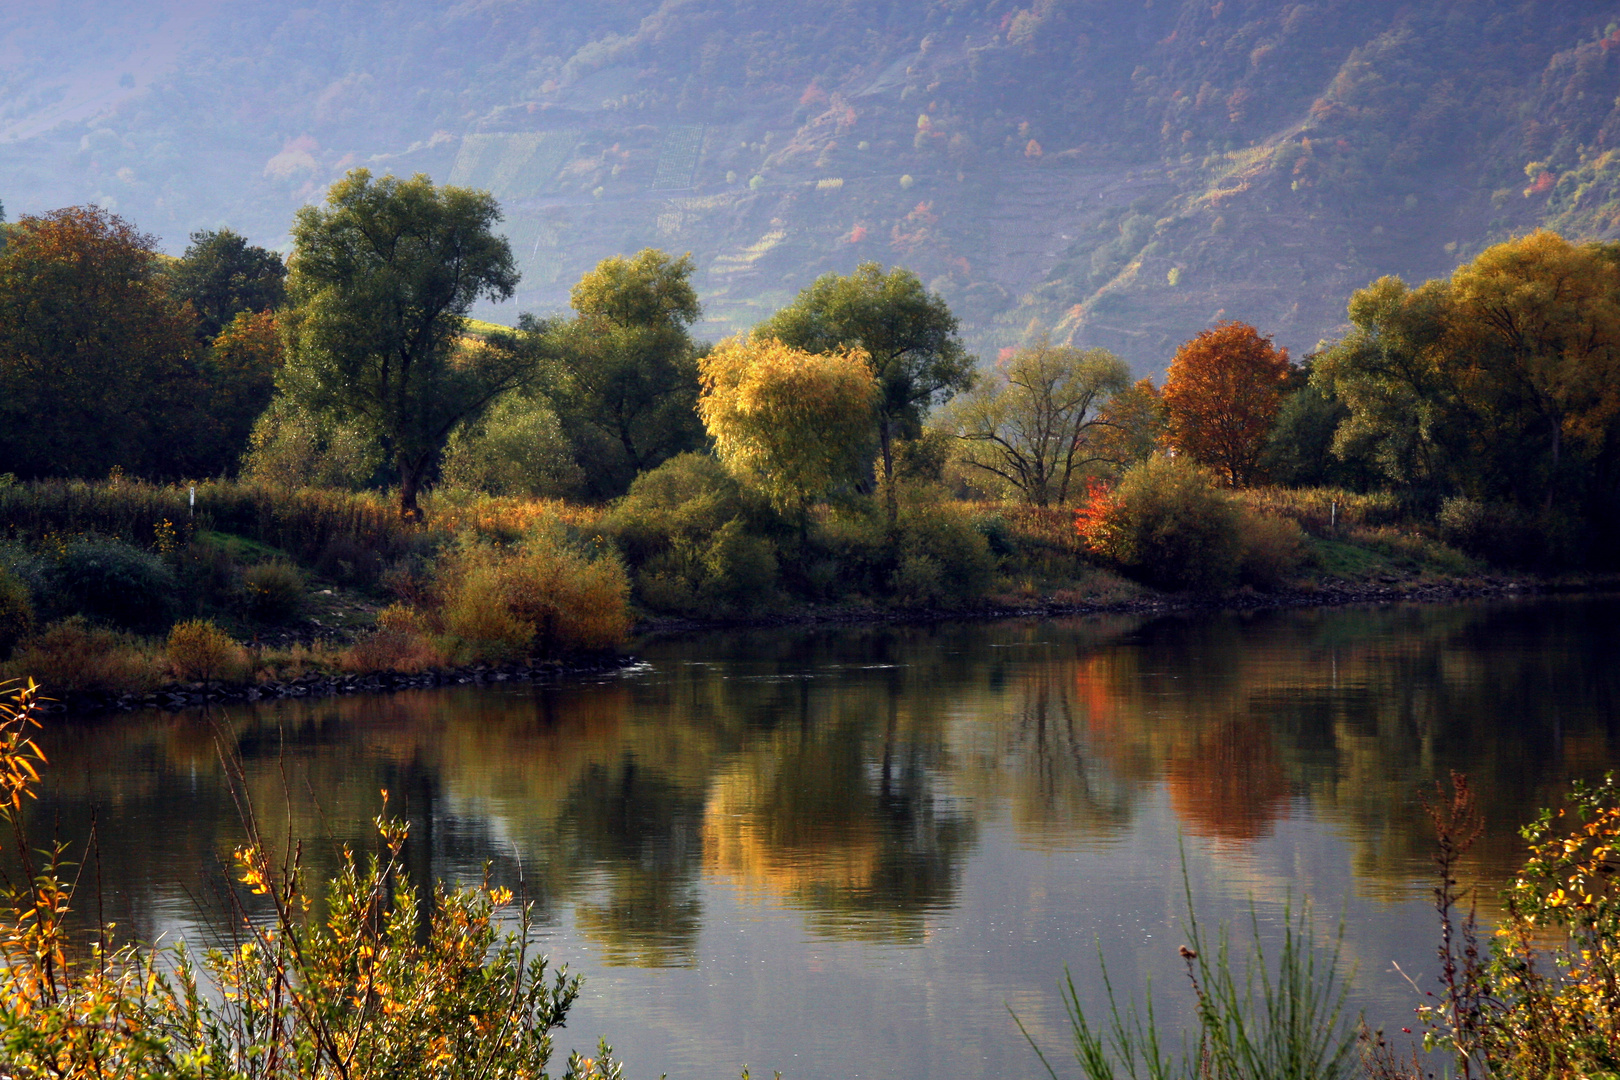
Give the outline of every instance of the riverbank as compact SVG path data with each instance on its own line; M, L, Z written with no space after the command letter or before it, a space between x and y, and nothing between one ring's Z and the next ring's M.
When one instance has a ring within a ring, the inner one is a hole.
M749 616L705 619L644 616L634 624L630 643L624 650L500 663L479 663L415 671L334 672L309 671L290 678L229 682L174 681L143 690L76 690L58 694L41 705L41 713L90 716L148 709L179 710L216 704L370 694L442 687L556 682L624 670L640 662L636 647L657 640L715 632L796 627L842 627L1064 618L1103 614L1138 615L1417 603L1440 603L1497 598L1620 592L1620 574L1575 578L1483 577L1443 582L1419 578L1373 582L1310 580L1296 587L1266 592L1246 588L1218 595L1164 593L1138 587L1129 595L1082 600L1066 594L1037 598L996 598L977 604L943 607L860 604L808 605ZM317 625L310 632L284 628L277 636L283 646L353 639L355 634ZM350 600L350 611L364 617L366 604Z
M505 664L481 664L415 673L381 672L362 674L334 674L312 673L289 679L242 683L173 682L147 692L78 691L43 700L38 709L44 714L91 716L148 709L180 710L214 704L300 699L466 685L494 685L514 683L548 683L622 670L639 662L633 654L623 653Z
M826 509L807 536L781 533L770 516L707 520L686 520L687 487L594 508L483 496L434 499L429 527L401 522L377 494L277 489L225 481L198 485L196 517L181 489L112 480L101 484L41 482L0 488L0 678L36 679L63 712L88 713L521 679L551 679L619 664L635 643L673 634L756 627L907 623L1448 600L1620 587L1620 577L1549 577L1506 572L1450 546L1422 521L1401 519L1394 498L1312 490L1255 489L1228 524L1254 534L1224 550L1223 573L1184 571L1204 548L1166 549L1149 564L1101 554L1082 542L1073 511L1004 503L910 500L887 526L873 504L861 512ZM681 459L699 494L718 484L710 462Z
M1436 603L1505 597L1598 593L1620 590L1620 575L1580 579L1486 578L1452 582L1400 581L1385 583L1326 581L1267 593L1246 589L1219 595L1156 593L1111 600L1087 601L1053 598L1011 603L990 601L972 606L884 608L867 605L831 605L743 617L712 619L645 617L634 626L637 642L707 632L753 628L875 625L1074 617L1098 614L1165 614L1184 611L1244 611L1398 603Z

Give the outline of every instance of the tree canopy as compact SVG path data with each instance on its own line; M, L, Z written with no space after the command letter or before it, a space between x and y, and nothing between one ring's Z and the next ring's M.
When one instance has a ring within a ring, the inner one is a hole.
M289 281L288 352L281 388L306 406L361 425L382 443L399 475L401 515L418 518L417 492L455 426L486 408L493 399L532 376L535 366L529 352L513 339L471 342L462 338L466 313L478 298L503 299L511 295L519 277L507 241L492 231L502 215L491 195L455 187L436 187L427 176L375 178L360 168L331 187L324 206L299 209L293 227L294 251Z
M1064 505L1080 477L1091 467L1111 459L1110 448L1098 437L1109 424L1100 411L1108 399L1126 389L1129 371L1124 362L1106 350L1054 346L1044 340L1034 346L1018 350L997 364L994 372L954 402L948 424L965 446L962 459L968 466L1002 480L1035 506Z
M897 267L885 273L879 263L866 262L849 275L826 274L816 280L790 304L760 326L756 332L807 352L822 353L859 347L868 357L877 383L876 430L892 519L895 509L893 493L893 440L916 437L929 409L973 384L974 359L960 342L957 320L941 297L926 290L914 272Z
M1349 413L1336 435L1336 453L1368 452L1389 480L1551 511L1565 495L1613 501L1620 465L1620 244L1571 244L1555 234L1539 232L1489 248L1446 280L1432 280L1413 290L1396 277L1381 278L1353 295L1348 308L1353 332L1318 358L1312 382L1343 402Z
M116 467L137 475L174 476L185 471L192 430L180 419L199 394L193 314L165 290L154 240L114 214L95 206L80 206L22 218L6 227L8 241L0 253L0 469L24 476L101 476Z
M1223 322L1182 345L1170 363L1163 392L1168 424L1167 438L1173 447L1215 470L1230 487L1244 486L1257 480L1267 437L1280 408L1283 385L1291 370L1286 349L1277 349L1252 326L1239 322Z
M698 397L697 350L687 331L702 311L690 280L692 265L689 255L675 258L650 247L631 258L616 256L604 260L572 288L573 319L528 324L561 369L551 397L573 443L587 493L602 498L621 494L637 475L701 444L702 432L694 411Z
M872 414L879 390L865 353L857 348L812 354L759 334L725 340L700 361L703 392L697 408L723 462L754 480L781 510L803 510L838 484L855 481L869 458Z
M199 317L199 330L204 340L212 341L239 313L262 313L280 307L285 297L286 268L277 253L247 243L245 238L229 229L196 231L190 235L190 244L182 256L168 271L171 291L176 298L190 302Z

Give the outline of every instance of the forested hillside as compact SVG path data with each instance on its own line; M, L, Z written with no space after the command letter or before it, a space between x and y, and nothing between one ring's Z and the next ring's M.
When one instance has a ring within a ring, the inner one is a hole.
M1057 0L805 1L790 5L751 0L603 0L590 4L499 0L451 5L402 0L309 7L160 0L133 8L90 1L21 7L0 15L0 199L12 216L93 200L141 224L177 253L192 230L228 225L261 244L284 245L290 214L355 165L489 189L500 200L523 277L514 302L482 313L501 320L563 309L569 286L603 257L651 246L692 254L709 339L765 319L819 274L873 260L910 266L961 315L968 344L987 355L1049 330L1056 340L1113 348L1142 373L1161 371L1177 344L1220 317L1250 321L1299 354L1342 330L1348 293L1387 272L1415 280L1444 274L1491 243L1545 223L1578 240L1620 233L1620 4L1466 0Z

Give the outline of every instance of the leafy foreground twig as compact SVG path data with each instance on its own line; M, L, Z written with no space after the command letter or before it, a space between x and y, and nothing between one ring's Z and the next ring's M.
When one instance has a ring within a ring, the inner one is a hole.
M302 882L296 850L280 869L257 841L236 851L239 880L251 893L268 898L275 916L268 924L251 921L239 903L233 915L236 947L205 952L200 962L221 1000L203 992L197 964L186 950L130 946L109 951L102 943L106 927L86 938L72 933L67 922L75 892L62 846L46 851L36 866L21 810L37 784L44 756L31 736L38 691L31 685L0 687L0 816L7 822L25 882L5 884L0 909L0 1078L74 1080L105 1077L213 1080L505 1080L543 1080L552 1052L552 1038L579 993L580 979L562 970L548 976L546 958L528 956L530 909L519 907L519 932L501 935L493 920L513 896L502 888L436 889L427 933L420 934L417 897L399 865L407 826L378 816L380 852L362 860L345 848L339 873L326 890L324 922L311 917L314 901ZM570 1055L565 1080L620 1080L622 1067L602 1041L594 1058Z
M1107 1027L1094 1027L1081 1005L1072 976L1065 972L1062 994L1071 1029L1074 1055L1086 1080L1194 1080L1266 1077L1270 1080L1338 1080L1357 1072L1357 1026L1347 1023L1343 1014L1348 985L1340 976L1343 924L1331 952L1319 949L1310 928L1308 906L1295 915L1291 904L1285 907L1283 939L1272 964L1260 940L1258 915L1251 906L1252 941L1240 974L1234 970L1227 925L1220 926L1211 956L1192 905L1190 884L1183 859L1183 881L1190 941L1179 949L1197 1000L1198 1040L1195 1048L1171 1052L1165 1047L1156 1021L1151 983L1147 986L1141 1008L1133 1001L1121 1007L1099 952L1099 962L1111 1009ZM1059 1073L1014 1012L1014 1020L1054 1080Z

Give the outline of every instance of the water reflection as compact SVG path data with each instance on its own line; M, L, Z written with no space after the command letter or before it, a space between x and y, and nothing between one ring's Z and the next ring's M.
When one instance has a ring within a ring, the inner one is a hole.
M1616 765L1620 700L1620 643L1613 600L1156 617L1113 616L1040 623L756 632L653 643L645 671L585 685L423 692L50 725L48 789L33 811L37 827L81 837L98 823L105 915L142 937L176 929L196 938L241 825L222 759L240 761L243 796L269 837L306 837L306 860L324 874L342 843L366 847L382 789L413 824L408 854L413 875L472 879L485 871L522 888L561 938L589 943L592 964L694 972L713 962L704 938L737 912L790 913L805 940L913 949L949 925L997 949L989 909L1013 902L1030 924L1064 919L1035 877L1114 850L1154 881L1175 877L1175 833L1158 827L1159 806L1242 897L1340 859L1361 897L1408 901L1428 875L1428 831L1417 796L1453 768L1471 774L1492 826L1470 869L1483 880L1500 879L1521 857L1514 829L1568 784ZM1091 950L1084 940L1036 943L1018 995ZM1108 881L1063 884L1095 919L1119 903ZM1256 861L1273 849L1291 852L1273 872ZM1000 876L994 901L981 895L984 875ZM1326 868L1301 885L1335 879Z

